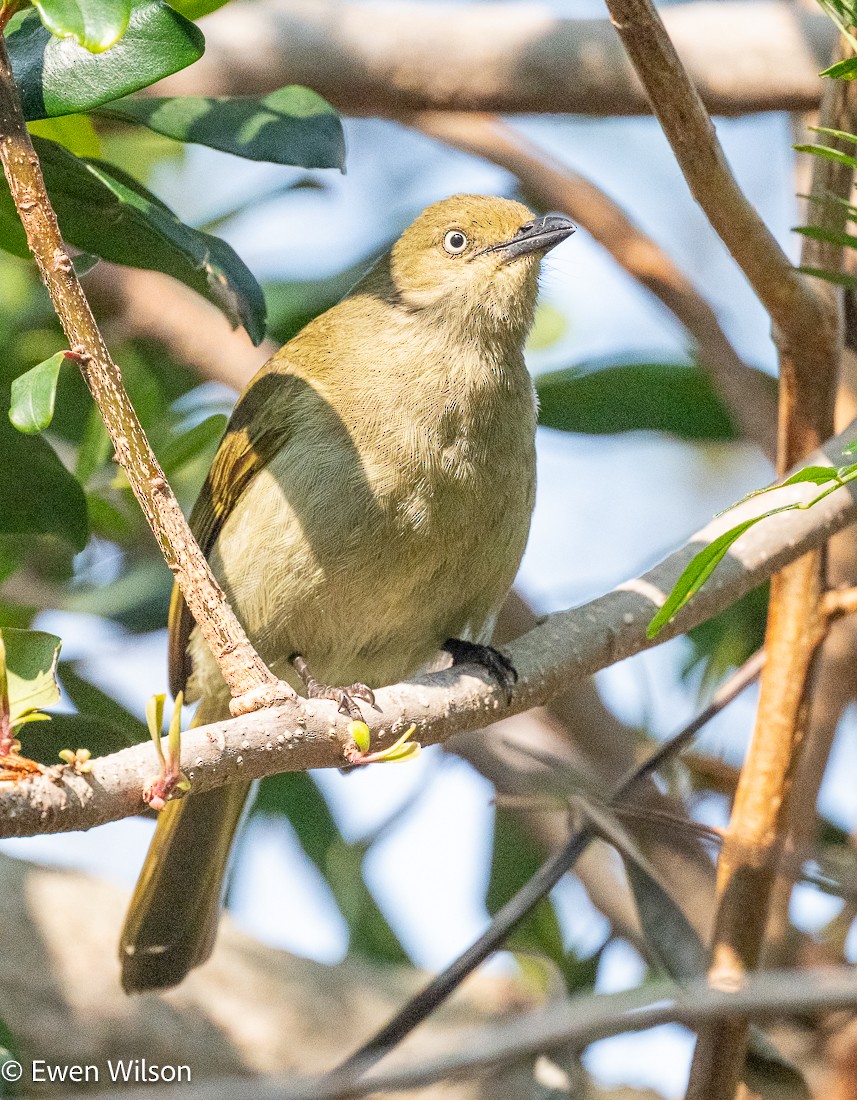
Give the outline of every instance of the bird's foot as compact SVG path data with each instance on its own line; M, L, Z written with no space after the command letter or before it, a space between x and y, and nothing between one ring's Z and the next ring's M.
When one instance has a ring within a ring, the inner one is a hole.
M452 667L470 663L480 665L496 680L504 693L507 703L511 701L513 685L518 681L517 671L509 659L500 651L490 646L470 642L459 639L448 639L441 648L452 655Z
M357 701L361 700L375 707L375 694L366 684L358 683L345 687L336 687L320 683L311 674L305 660L298 653L289 659L305 685L307 699L327 699L337 702L340 713L347 715L354 721L363 722L363 716Z

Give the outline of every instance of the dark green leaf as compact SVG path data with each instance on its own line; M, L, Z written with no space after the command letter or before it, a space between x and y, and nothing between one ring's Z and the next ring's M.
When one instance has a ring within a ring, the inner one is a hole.
M162 466L168 477L176 471L206 451L213 451L223 435L227 422L227 417L222 414L213 414L192 428L177 435L160 456Z
M693 648L682 669L683 676L701 668L700 696L705 699L725 677L728 673L737 668L763 644L767 617L769 586L765 584L749 592L719 615L693 628L685 635Z
M558 430L598 434L643 430L663 431L691 440L734 439L737 433L725 409L713 390L706 374L693 364L635 363L631 364L567 369L542 375L536 379L540 408L540 425Z
M57 385L60 369L65 359L65 352L59 352L13 380L11 387L11 404L9 412L10 421L19 431L30 434L39 432L49 425L53 417Z
M73 40L92 53L100 53L115 45L127 29L131 13L131 0L32 0L43 22L52 35Z
M732 528L714 540L694 557L682 573L664 604L652 619L647 628L647 638L654 638L659 632L698 591L728 551L729 547L748 529L765 517L760 515L745 521Z
M857 277L841 272L830 271L818 268L805 266L801 266L797 269L804 274L816 277L828 282L853 290L857 290Z
M231 247L221 240L184 225L160 200L116 169L97 162L81 160L54 142L33 138L49 193L56 209L63 237L76 247L116 263L164 272L182 281L216 304L235 325L243 324L256 344L262 341L265 328L265 303L259 284ZM11 196L5 181L0 192L0 210L11 207Z
M288 86L263 97L239 97L205 98L198 97L125 99L111 104L99 113L144 125L161 134L179 141L201 144L249 159L310 168L343 168L345 156L344 134L338 114L320 95L303 86Z
M857 159L842 151L831 147L820 145L798 144L793 146L795 151L807 153L837 162L853 168L857 168Z
M851 57L838 62L835 64L820 72L820 76L850 80L857 78L857 58Z
M204 39L198 28L160 0L140 0L133 4L128 28L116 45L101 55L94 55L72 40L55 38L43 25L35 11L26 12L6 38L16 82L21 92L25 116L30 120L87 111L150 85L198 60L204 49Z
M89 532L85 497L81 486L65 468L47 442L39 436L26 436L15 430L5 416L0 416L0 534L54 534L66 540L78 551L86 545Z
M793 227L793 231L807 237L848 248L857 248L857 235L850 234L845 232L832 230L816 226L802 226L800 227Z

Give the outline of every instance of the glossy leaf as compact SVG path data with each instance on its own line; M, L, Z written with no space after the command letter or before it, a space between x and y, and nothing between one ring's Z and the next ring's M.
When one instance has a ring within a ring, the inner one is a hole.
M236 97L206 98L198 97L125 99L111 104L98 113L144 125L163 135L179 141L204 145L248 159L309 168L343 168L345 157L344 135L338 114L320 95L303 86L288 86L263 97Z
M74 549L81 550L86 544L89 532L86 501L82 488L64 466L48 443L40 437L24 435L14 429L6 416L0 416L0 534L16 535L33 534L54 534L70 543Z
M33 138L50 195L55 207L64 239L76 247L116 263L158 271L172 275L216 304L234 325L243 324L256 344L260 342L265 332L265 301L259 284L231 247L220 239L184 225L157 197L117 168L95 161L84 161L57 144L45 139ZM3 207L8 218L12 200L6 182L0 183L0 245L18 254L27 254L22 229L19 238L10 244L3 232Z
M92 53L100 53L115 45L127 29L131 14L131 0L32 0L45 26L55 37L71 39Z
M31 10L15 20L7 37L7 45L26 118L32 120L88 111L150 85L198 60L204 49L203 35L193 24L160 0L139 0L133 4L128 28L122 37L111 49L97 56L72 40L53 36L42 23L37 13Z
M53 417L57 385L60 369L65 359L65 352L59 352L13 380L11 386L11 404L9 412L9 420L19 431L30 434L39 432L49 425Z
M735 439L738 433L704 372L691 363L644 363L598 366L588 369L572 368L540 375L535 381L540 404L539 422L543 426L559 430L595 434L608 434L639 430L663 431L691 440Z
M172 6L186 18L194 21L212 12L217 10L228 2L228 0L175 0Z
M52 140L62 145L75 155L81 157L100 157L102 152L100 138L89 116L78 114L33 121L27 125L32 135Z
M59 702L60 692L56 677L56 669L61 643L57 636L40 631L22 630L5 627L3 631L11 721L13 726L32 711L43 709Z

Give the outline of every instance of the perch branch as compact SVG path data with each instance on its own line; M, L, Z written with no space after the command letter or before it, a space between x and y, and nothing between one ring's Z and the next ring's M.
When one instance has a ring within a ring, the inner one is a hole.
M115 449L115 460L124 469L130 485L163 554L231 690L236 713L251 707L257 702L288 698L295 693L272 675L253 648L209 568L146 437L128 397L119 370L106 347L65 246L24 119L5 44L0 35L0 159L32 253L71 348L71 356L78 365L103 418Z
M366 716L377 748L412 722L416 725L415 739L426 745L546 702L574 678L590 674L656 644L646 637L647 623L694 553L733 524L765 510L769 502L755 497L711 522L684 546L646 574L581 607L547 616L537 627L507 648L520 675L509 704L505 706L496 685L480 674L456 668L378 691L378 713ZM198 791L207 790L231 782L286 771L341 766L345 723L331 702L295 700L277 708L191 730L183 736L182 767ZM6 786L0 794L0 836L22 836L85 829L143 811L141 790L151 770L151 748L145 743L93 761L93 771L85 777L66 772L56 780L43 776ZM659 642L682 633L718 614L787 563L826 540L857 517L857 489L851 483L809 509L784 513L752 528L736 544L697 596L659 636ZM838 465L844 445L857 435L857 420L812 460ZM806 485L781 489L782 501L812 499Z

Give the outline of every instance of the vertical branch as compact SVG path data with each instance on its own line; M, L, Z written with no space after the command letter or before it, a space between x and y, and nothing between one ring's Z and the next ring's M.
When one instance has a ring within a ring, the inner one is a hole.
M691 190L752 285L772 320L781 365L778 425L778 464L781 471L821 444L832 433L836 377L841 344L840 296L828 285L810 281L795 270L735 181L698 93L683 68L651 0L606 0L612 20L640 77ZM778 849L787 826L792 782L806 726L808 678L822 628L819 602L824 580L824 551L814 551L773 577L766 641L767 662L762 680L757 719L718 870L719 905L716 917L710 981L724 988L736 988L757 963L765 929ZM732 1100L742 1075L746 1048L747 1022L739 1018L710 1027L699 1035L688 1095L696 1100ZM835 126L848 112L852 93L845 83L830 82L822 109L826 125ZM803 256L808 265L838 269L841 260L839 247L808 240ZM848 194L850 172L818 166L813 190ZM844 210L815 203L813 217L827 228L843 228Z
M70 357L77 363L101 413L114 447L115 459L123 468L136 498L233 695L233 709L238 713L280 698L295 697L289 686L277 680L254 650L210 570L145 435L124 388L121 375L104 342L60 234L56 216L46 192L42 172L25 123L4 40L0 34L0 159L30 247L71 349Z

